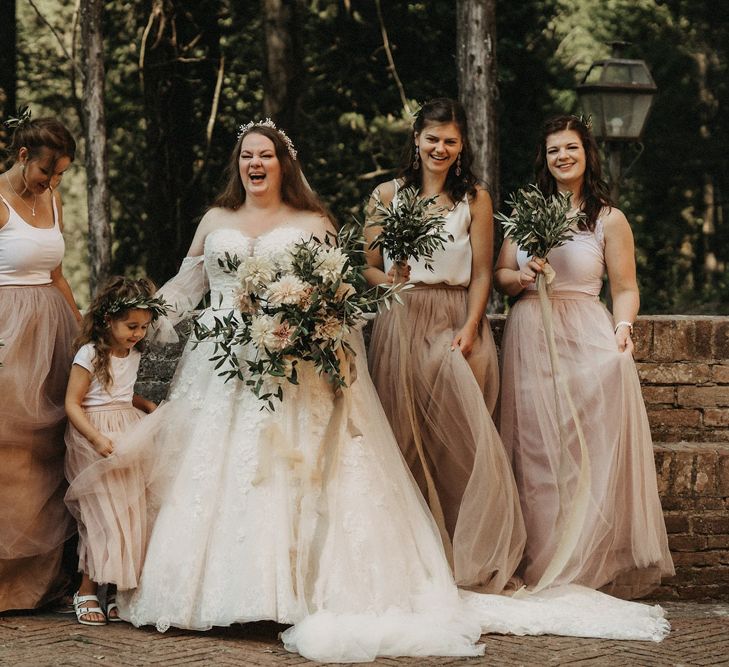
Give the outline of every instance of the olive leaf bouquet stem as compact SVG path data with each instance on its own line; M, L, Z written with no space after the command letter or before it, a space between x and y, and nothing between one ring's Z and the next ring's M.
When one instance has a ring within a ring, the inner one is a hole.
M225 272L236 274L235 308L219 303L211 325L197 319L192 326L196 346L206 342L213 343L211 360L226 382L235 378L245 383L264 404L262 408L275 409L274 399L284 400L284 383L297 384L299 363L310 362L337 389L347 386L349 363L354 353L347 340L350 331L364 321L365 312L376 309L379 304L397 297L398 288L376 291L368 289L355 255L362 252L362 242L351 235L341 235L341 246L321 242L314 237L284 246L268 254L241 258L228 254L218 261Z
M434 252L443 248L446 242L454 238L444 230L445 220L442 209L432 209L438 197L420 198L418 189L413 186L400 189L395 200L386 206L378 196L374 197L369 208L367 225L380 228L379 233L370 245L371 249L379 249L388 255L397 267L411 259L418 261L422 259L425 267L429 270L433 270L431 263Z

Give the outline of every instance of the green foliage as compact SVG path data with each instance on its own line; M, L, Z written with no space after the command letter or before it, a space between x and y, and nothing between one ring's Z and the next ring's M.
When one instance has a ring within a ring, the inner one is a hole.
M546 198L537 185L531 184L525 188L517 190L505 203L511 208L510 216L499 212L495 217L502 225L504 236L510 239L520 248L526 251L530 257L546 259L549 252L554 249L573 239L572 231L575 225L587 217L582 213L570 215L572 193L558 193Z
M425 268L432 271L431 261L434 252L443 248L446 241L454 238L444 231L445 219L442 209L434 209L437 197L421 198L418 189L412 186L400 190L397 197L389 205L385 205L377 193L373 196L373 205L367 225L380 229L374 241L370 245L370 249L379 249L384 252L396 263L404 263L411 259L415 261L423 260Z
M501 190L508 192L533 179L533 153L542 121L555 113L580 112L574 89L592 60L610 55L610 39L632 42L624 55L647 60L659 89L645 134L643 154L622 181L620 203L635 233L643 312L727 312L729 245L729 59L729 4L707 0L496 0L499 85ZM195 226L221 185L237 125L262 116L265 43L260 3L223 0L107 1L105 5L106 104L114 244L114 271L136 275L145 272L161 282L174 272L188 248ZM348 220L378 183L394 177L412 125L387 64L374 2L367 0L300 0L299 36L303 47L302 94L290 132L308 180L340 221ZM455 1L412 2L393 0L381 4L398 73L409 101L422 101L438 95L457 96ZM56 38L27 3L18 3L18 104L31 104L34 116L55 113L80 137L78 106L80 83ZM85 182L81 158L63 181L67 249L65 271L83 302L86 277ZM74 3L35 0L42 13L61 38L66 51L73 52ZM207 133L220 63L225 70L211 135Z

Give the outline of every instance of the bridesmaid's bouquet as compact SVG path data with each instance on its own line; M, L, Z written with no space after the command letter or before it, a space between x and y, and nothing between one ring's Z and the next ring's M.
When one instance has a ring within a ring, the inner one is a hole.
M196 344L210 339L215 345L212 360L226 381L237 378L245 383L271 410L275 410L273 399L283 400L284 382L298 384L297 366L301 362L312 362L319 373L325 375L335 389L346 387L349 380L349 365L354 353L347 340L350 330L364 322L366 313L376 309L381 302L389 307L391 299L400 300L398 287L387 289L368 289L355 257L362 252L362 241L350 231L339 234L340 247L313 237L281 248L272 253L241 258L227 254L219 262L224 271L237 274L236 310L219 309L226 314L215 316L213 326L208 326L197 319L193 325Z
M369 210L367 226L380 226L381 231L370 245L371 250L379 248L384 252L397 264L406 263L410 258L417 262L422 258L427 269L433 271L431 262L434 252L442 248L447 240L453 240L452 236L444 231L445 220L442 209L432 209L438 197L420 198L418 189L413 186L409 186L400 190L397 195L397 199L387 206L376 196Z
M511 208L510 216L499 212L495 217L502 225L505 237L510 238L518 247L527 252L530 257L544 259L551 250L573 239L572 230L574 225L585 218L585 214L580 212L570 215L572 193L558 193L546 198L537 185L531 184L525 188L517 190L505 203Z

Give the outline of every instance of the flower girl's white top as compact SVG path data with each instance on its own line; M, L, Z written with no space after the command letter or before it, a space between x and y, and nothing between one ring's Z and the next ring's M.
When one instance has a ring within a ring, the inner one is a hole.
M470 282L471 275L472 253L469 233L471 221L470 209L467 195L445 214L445 221L443 232L452 236L453 240L447 240L443 248L435 251L431 262L433 271L428 270L423 261L408 260L411 270L409 283L437 284L444 283L450 285L467 287ZM385 254L384 259L384 272L388 272L393 264L390 258ZM395 188L393 203L397 203L399 188L398 182L394 180Z
M89 388L82 402L82 407L102 406L114 403L131 403L133 396L141 355L138 350L132 349L125 358L110 356L110 367L113 383L107 390L94 374L94 363L96 356L96 349L94 343L87 343L80 348L74 357L73 364L83 367L93 375Z

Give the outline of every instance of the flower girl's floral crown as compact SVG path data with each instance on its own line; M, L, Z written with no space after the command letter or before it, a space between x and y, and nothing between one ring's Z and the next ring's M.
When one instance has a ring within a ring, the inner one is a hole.
M132 297L122 298L117 298L105 304L101 309L98 318L102 320L107 316L111 317L125 311L134 309L149 310L152 316L152 321L156 321L160 317L166 315L169 305L163 299L150 296L141 293Z
M276 126L276 124L269 118L265 118L264 120L252 121L244 125L239 126L237 138L240 139L245 134L255 127L268 127L278 132L287 148L290 155L293 160L297 160L297 152L292 141L284 131Z

